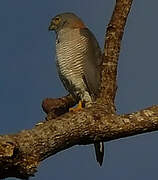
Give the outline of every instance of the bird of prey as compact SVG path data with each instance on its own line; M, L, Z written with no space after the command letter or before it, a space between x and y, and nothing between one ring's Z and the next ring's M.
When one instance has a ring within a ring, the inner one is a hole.
M59 14L52 18L49 28L50 31L55 31L56 35L56 55L57 59L56 63L59 76L64 86L69 93L76 99L80 100L78 108L82 108L84 103L86 107L90 107L92 103L96 100L98 93L99 95L99 90L101 79L101 65L102 61L101 54L101 50L95 37L92 32L88 29L84 23L78 16L73 13L65 13ZM96 159L99 164L102 165L104 152L104 145L102 141L94 143L96 155Z

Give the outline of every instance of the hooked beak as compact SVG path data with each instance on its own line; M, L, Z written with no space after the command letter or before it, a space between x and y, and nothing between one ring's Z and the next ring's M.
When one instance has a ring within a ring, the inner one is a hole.
M56 27L51 21L51 23L48 28L49 31L52 31L56 29Z

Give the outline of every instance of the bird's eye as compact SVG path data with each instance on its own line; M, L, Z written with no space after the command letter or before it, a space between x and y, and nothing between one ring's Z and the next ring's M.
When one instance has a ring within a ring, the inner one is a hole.
M56 25L59 24L59 23L61 19L60 17L56 17L54 20L54 22Z

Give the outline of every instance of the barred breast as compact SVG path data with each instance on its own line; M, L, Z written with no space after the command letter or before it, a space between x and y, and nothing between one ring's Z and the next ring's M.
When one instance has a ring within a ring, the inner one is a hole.
M88 39L87 41L86 37L80 35L80 33L79 29L67 29L65 28L64 30L60 30L58 33L56 41L56 46L57 66L59 74L59 75L66 89L73 95L82 94L82 92L86 90L86 86L83 80L84 71L83 66L84 68L84 60L86 57Z

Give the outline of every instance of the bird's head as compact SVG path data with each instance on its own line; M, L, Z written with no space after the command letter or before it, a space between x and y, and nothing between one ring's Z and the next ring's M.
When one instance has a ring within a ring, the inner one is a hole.
M53 31L53 30L57 32L64 28L73 28L71 29L78 28L85 28L85 26L82 20L77 16L73 13L63 13L58 15L57 15L53 18L52 19L49 26L49 30L52 31Z

